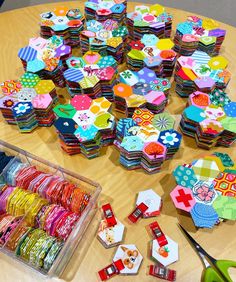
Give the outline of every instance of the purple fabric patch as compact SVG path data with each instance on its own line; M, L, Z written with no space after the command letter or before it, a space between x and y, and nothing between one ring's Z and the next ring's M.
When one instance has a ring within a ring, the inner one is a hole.
M212 29L214 30L210 30L208 36L212 36L219 37L227 35L226 34L226 30L218 29Z
M60 46L60 47L56 49L56 55L54 56L58 57L61 57L67 55L71 53L71 47L67 45L64 45Z

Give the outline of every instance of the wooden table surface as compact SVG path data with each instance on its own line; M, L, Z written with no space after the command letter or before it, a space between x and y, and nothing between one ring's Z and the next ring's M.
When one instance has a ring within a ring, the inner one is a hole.
M110 202L117 217L127 226L124 243L129 244L135 244L143 255L144 259L138 275L134 276L119 276L112 279L112 281L135 281L142 282L158 280L146 274L147 267L151 262L149 255L149 243L151 239L145 230L145 226L157 219L164 232L179 244L179 261L170 266L177 271L177 281L183 282L200 281L201 274L203 267L200 260L181 233L176 223L180 221L195 238L216 258L236 259L236 224L230 221L223 223L211 230L196 230L190 217L178 213L171 201L169 194L176 184L171 173L176 166L185 162L191 162L195 157L208 152L198 148L192 138L184 137L181 148L173 160L165 163L161 172L153 175L147 175L142 170L134 171L128 171L119 164L119 154L115 147L111 146L102 150L102 156L92 160L87 159L81 155L69 156L60 149L58 139L54 128L40 128L29 134L20 134L15 126L10 126L5 123L1 116L0 121L0 139L8 142L41 157L51 161L100 183L103 189L100 198L99 204ZM55 7L55 3L14 10L0 14L0 81L17 78L24 73L20 60L17 58L18 49L28 44L28 39L39 34L39 14ZM83 244L78 247L61 279L68 281L89 282L98 281L97 271L109 264L112 260L116 248L106 249L100 244L95 235L100 216L98 212L83 240ZM127 215L131 212L134 207L137 192L147 189L152 188L162 197L164 204L162 213L158 218L142 220L132 227L126 220ZM4 255L0 254L1 276L1 281L8 282L19 282L45 281L41 277L10 259ZM222 23L221 27L227 29L227 35L223 45L221 54L227 57L229 61L229 69L233 75L227 91L232 99L236 90L236 28ZM186 100L179 98L175 92L173 86L168 110L173 114L180 114L185 106ZM185 20L187 16L193 13L167 8L174 16L173 30L175 30L176 23ZM235 147L229 148L218 148L217 151L229 153L236 163L236 152ZM61 3L71 8L79 7L82 11L84 6L82 1ZM128 11L132 11L137 3L128 3ZM65 94L66 89L59 89L58 94ZM236 270L233 274L236 282Z

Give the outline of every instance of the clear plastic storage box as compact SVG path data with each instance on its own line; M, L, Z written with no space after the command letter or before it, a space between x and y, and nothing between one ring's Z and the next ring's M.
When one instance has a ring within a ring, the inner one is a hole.
M33 155L27 152L0 140L0 151L4 152L8 155L14 156L14 159L18 158L23 162L31 165L35 165L39 169L48 173L62 177L64 179L76 184L85 191L91 194L90 200L66 241L65 241L64 245L49 271L47 272L42 269L36 268L29 263L25 261L6 248L5 243L0 249L0 251L11 257L13 259L19 261L25 265L38 272L45 276L52 277L58 277L61 275L72 256L80 241L85 231L89 224L92 220L96 211L98 197L101 191L101 188L99 184L92 181L75 173L69 171L63 168ZM3 181L3 172L0 176L0 183L4 182ZM17 228L15 230L14 232L17 232Z

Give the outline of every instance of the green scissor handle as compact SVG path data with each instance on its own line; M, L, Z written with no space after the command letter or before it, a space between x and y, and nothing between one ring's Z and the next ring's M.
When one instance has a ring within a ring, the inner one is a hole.
M233 281L230 277L228 271L228 269L232 267L236 268L236 263L235 261L223 260L217 260L216 263L217 268L220 270L219 272L223 273L226 279L223 279L223 277L219 275L217 271L214 268L210 267L206 268L203 275L203 281L206 282L233 282Z

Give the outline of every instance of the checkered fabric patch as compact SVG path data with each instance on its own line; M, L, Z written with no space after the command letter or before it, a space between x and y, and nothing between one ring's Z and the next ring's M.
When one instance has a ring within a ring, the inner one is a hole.
M217 176L220 172L220 170L217 165L216 162L209 160L204 159L200 159L193 165L192 169L194 170L195 174L199 181L200 180L209 181L213 181Z

